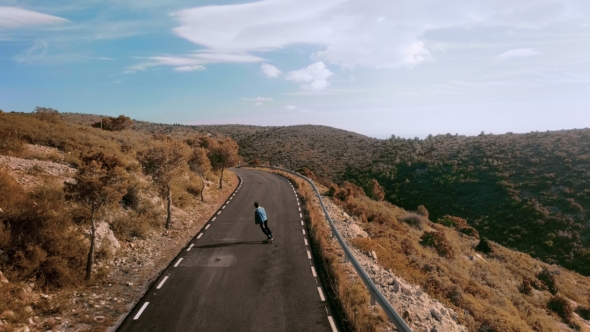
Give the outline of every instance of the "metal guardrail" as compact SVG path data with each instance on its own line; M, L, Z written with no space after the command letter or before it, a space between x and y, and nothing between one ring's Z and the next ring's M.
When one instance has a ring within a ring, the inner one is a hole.
M324 212L325 216L329 223L333 233L337 239L345 253L346 257L351 263L369 291L371 295L381 307L398 330L402 332L411 332L411 330L383 295L377 288L371 279L364 270L345 243L344 240L337 230L327 211L317 188L310 179L298 173L277 167L270 166L248 165L244 167L263 168L267 168L280 171L287 172L303 179L310 184L316 195Z

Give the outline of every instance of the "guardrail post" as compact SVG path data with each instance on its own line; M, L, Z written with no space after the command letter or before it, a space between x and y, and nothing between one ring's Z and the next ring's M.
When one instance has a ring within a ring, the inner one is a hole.
M375 297L371 291L370 293L370 303L371 305L375 305L376 304L376 300ZM372 276L371 280L373 283L374 285L375 281L375 278L373 277Z

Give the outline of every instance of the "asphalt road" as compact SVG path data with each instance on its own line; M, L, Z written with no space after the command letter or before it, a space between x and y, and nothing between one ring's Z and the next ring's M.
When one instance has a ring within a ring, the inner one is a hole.
M152 285L144 297L129 314L117 331L336 331L320 282L316 276L296 194L288 181L276 175L260 171L240 169L233 170L242 178L243 182L233 195ZM276 238L273 244L262 243L267 238L254 222L255 200L267 210L269 226Z

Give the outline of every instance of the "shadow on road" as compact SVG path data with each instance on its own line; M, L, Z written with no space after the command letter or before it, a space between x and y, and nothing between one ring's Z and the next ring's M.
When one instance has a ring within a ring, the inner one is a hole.
M215 244L199 246L194 246L194 248L211 248L230 247L240 245L261 244L266 244L266 240L262 241L250 241L230 242L224 242Z

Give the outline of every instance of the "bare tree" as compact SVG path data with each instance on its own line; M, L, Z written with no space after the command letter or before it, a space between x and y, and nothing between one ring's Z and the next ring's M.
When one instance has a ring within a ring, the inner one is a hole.
M171 202L172 200L170 184L173 178L183 172L187 163L187 154L188 156L187 146L183 143L168 137L159 137L152 141L152 146L145 150L139 152L137 156L140 163L145 174L151 176L153 181L158 187L162 195L166 197L167 201L167 209L166 230L169 230L171 225Z
M102 152L94 152L81 157L81 164L78 171L74 177L75 183L66 183L65 190L66 194L66 198L73 200L83 205L91 211L91 240L86 269L86 273L85 277L88 281L91 275L94 256L96 237L96 229L95 214L102 208L107 205L121 200L126 191L128 182L128 178L120 160L115 156L107 155Z
M203 193L205 188L204 174L212 169L211 163L207 155L207 149L200 147L193 147L192 153L189 159L189 166L191 170L199 175L202 181L202 186L200 194L201 198L201 201L204 201Z
M224 139L220 139L215 142L210 142L208 148L209 152L208 155L211 162L212 168L215 170L221 170L221 173L219 183L219 188L222 189L222 184L224 172L225 169L231 167L236 166L238 162L238 151L239 147L235 141L228 137Z

